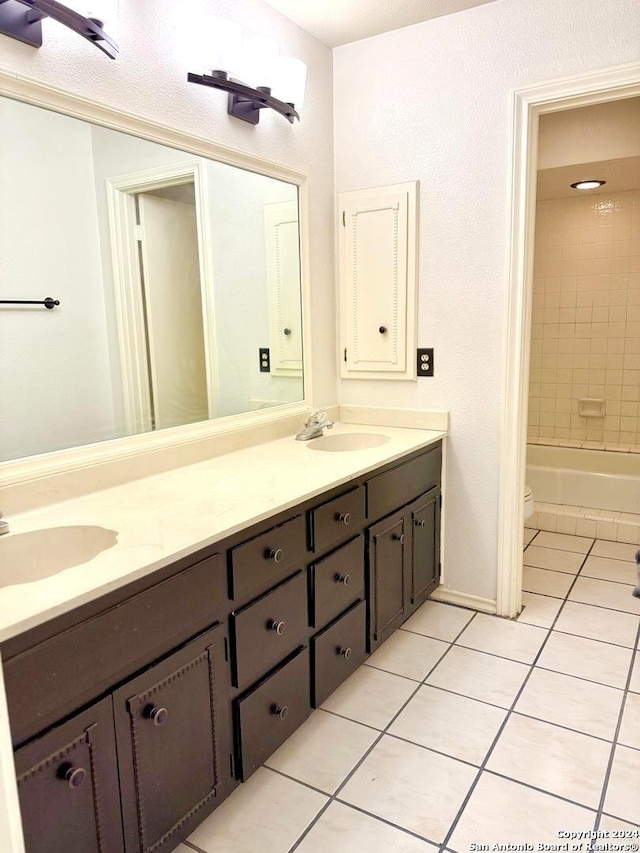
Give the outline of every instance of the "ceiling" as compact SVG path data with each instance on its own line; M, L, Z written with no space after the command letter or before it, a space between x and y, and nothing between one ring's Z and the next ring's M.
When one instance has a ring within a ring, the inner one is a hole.
M631 190L640 188L640 156L636 156L546 169L537 172L537 201L567 197L575 197ZM588 178L603 179L608 183L596 190L576 191L570 187L571 183Z
M268 4L329 46L337 46L485 4L496 0L266 0Z

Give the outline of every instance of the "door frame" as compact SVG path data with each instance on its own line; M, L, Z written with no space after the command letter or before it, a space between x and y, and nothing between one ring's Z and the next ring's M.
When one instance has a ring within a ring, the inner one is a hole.
M582 75L561 78L536 86L515 90L512 99L511 159L511 186L509 276L506 291L504 347L503 361L502 446L499 489L498 558L496 609L498 615L513 618L520 612L522 597L522 565L528 396L533 278L533 264L539 115L631 97L640 96L640 63L632 63Z
M113 277L122 384L124 420L128 434L147 432L151 429L149 402L150 397L144 312L137 233L138 232L135 196L142 193L193 182L195 193L196 219L203 319L209 419L217 418L219 409L219 381L216 356L217 350L215 317L213 260L206 170L199 160L190 160L173 165L158 167L107 179L107 196L112 253Z

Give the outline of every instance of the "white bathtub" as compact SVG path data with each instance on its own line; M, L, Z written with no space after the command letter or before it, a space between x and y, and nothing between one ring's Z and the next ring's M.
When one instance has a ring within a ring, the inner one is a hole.
M549 503L616 511L636 514L640 513L640 454L538 445L528 445L526 483L531 487L535 501Z

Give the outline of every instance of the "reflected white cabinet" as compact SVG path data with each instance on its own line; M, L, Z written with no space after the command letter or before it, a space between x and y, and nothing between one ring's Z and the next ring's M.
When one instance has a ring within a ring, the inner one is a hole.
M399 379L412 380L416 378L415 349L416 345L417 205L417 181L339 194L341 350L341 374L342 378Z
M265 205L265 234L267 281L269 305L270 362L272 375L302 376L302 325L300 287L299 227L297 202L282 202Z

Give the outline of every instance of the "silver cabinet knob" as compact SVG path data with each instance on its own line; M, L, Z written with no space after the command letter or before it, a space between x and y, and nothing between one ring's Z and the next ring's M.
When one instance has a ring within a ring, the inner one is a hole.
M281 720L285 720L288 714L289 710L287 705L282 706L276 703L271 705L270 712Z
M338 654L344 658L345 660L349 660L352 655L352 649L349 647L339 647L337 650Z
M345 513L340 513L336 515L336 520L346 526L348 526L351 522L351 514L347 512L343 512Z
M282 621L271 620L268 624L268 629L275 632L278 636L282 636L285 632L286 628L286 622Z
M284 553L282 549L279 548L275 549L269 549L266 553L267 559L271 559L276 563L281 563L284 557Z
M155 726L161 726L168 720L168 710L163 707L150 706L144 710L144 716L152 721Z
M74 789L78 788L84 783L87 776L87 771L81 767L75 767L69 763L65 763L57 770L57 777L62 781L66 782L69 788Z
M404 534L393 534L392 538L394 541L398 541L400 544L404 544L404 538L405 540Z
M422 519L414 519L414 525L419 528L421 528L421 529L426 527L426 520Z
M334 577L335 581L345 586L349 585L351 581L350 574L341 574L337 573Z

